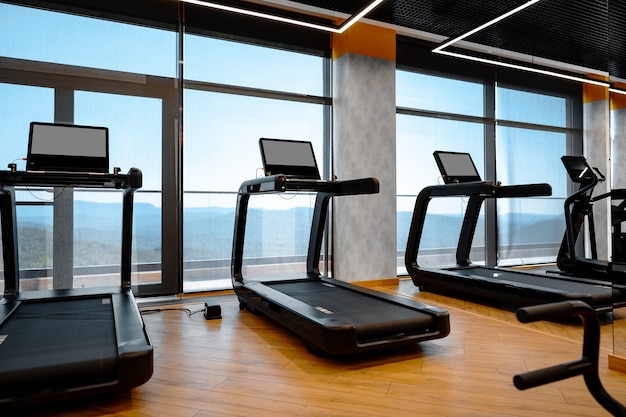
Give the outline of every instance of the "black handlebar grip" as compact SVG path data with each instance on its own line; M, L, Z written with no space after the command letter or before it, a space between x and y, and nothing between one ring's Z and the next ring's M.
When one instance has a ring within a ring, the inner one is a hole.
M519 308L516 312L517 319L523 323L528 323L543 320L552 320L566 317L570 317L574 315L578 308L583 308L588 305L581 301L574 300L570 301L566 301Z
M519 390L523 390L554 382L572 377L577 376L594 369L593 365L588 359L582 359L576 361L560 364L514 376L513 383Z

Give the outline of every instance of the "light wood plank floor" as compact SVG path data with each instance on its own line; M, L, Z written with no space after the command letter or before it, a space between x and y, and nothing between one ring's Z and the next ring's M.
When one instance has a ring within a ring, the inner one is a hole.
M511 382L514 374L579 358L581 353L581 327L575 323L518 323L513 312L484 305L426 293L420 293L410 280L401 280L398 285L376 286L378 290L396 293L445 308L450 312L452 332L448 337L390 351L370 353L348 358L315 357L306 350L298 337L263 316L240 310L233 295L215 296L210 298L221 305L223 318L207 322L201 314L188 315L182 310L167 310L143 316L155 348L155 367L153 376L149 382L126 393L81 401L71 405L57 405L37 414L43 416L209 417L220 416L281 416L410 417L418 416L543 417L608 416L586 390L582 376L525 391L518 391ZM607 369L607 355L612 352L611 324L603 325L601 376L603 384L614 397L626 402L626 375ZM200 310L203 304L184 304L185 309Z

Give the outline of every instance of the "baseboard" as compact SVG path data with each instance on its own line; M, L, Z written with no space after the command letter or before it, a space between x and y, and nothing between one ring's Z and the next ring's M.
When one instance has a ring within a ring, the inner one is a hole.
M365 287L388 286L392 286L397 285L399 284L399 280L398 276L393 278L388 278L372 280L362 281L350 282L353 284L359 285Z
M612 355L608 355L608 367L609 369L623 373L626 373L626 358L624 358Z

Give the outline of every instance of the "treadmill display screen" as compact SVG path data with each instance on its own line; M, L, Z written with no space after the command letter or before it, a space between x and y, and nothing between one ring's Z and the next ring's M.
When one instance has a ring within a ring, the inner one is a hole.
M319 171L311 142L291 140L260 138L259 143L262 159L266 175L283 174L296 177L305 178L320 179Z
M435 151L434 156L443 179L446 184L468 182L481 181L481 177L477 170L469 153Z
M561 159L569 175L571 180L576 183L584 183L591 182L594 178L595 174L593 169L588 163L584 157L580 156L563 156Z
M109 167L108 128L104 127L83 126L63 124L32 122L30 126L27 162L27 170L44 171L91 172L108 173Z

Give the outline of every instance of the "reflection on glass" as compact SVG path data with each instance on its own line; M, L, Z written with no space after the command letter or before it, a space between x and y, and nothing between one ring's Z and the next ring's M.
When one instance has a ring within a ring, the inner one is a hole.
M611 189L618 190L622 190L626 189L626 165L622 162L626 160L626 144L624 138L626 138L626 95L611 94L612 103L610 115L611 152L612 168L610 177L611 183ZM614 308L613 317L613 354L620 358L626 359L626 307ZM614 225L613 248L612 247L613 261L620 264L615 268L626 269L625 265L624 254L626 250L626 224L620 224ZM623 202L619 200L613 202L614 205L618 205ZM623 283L618 283L618 285L623 285Z

